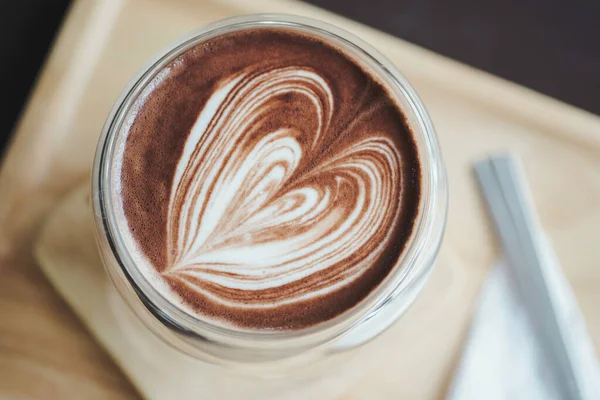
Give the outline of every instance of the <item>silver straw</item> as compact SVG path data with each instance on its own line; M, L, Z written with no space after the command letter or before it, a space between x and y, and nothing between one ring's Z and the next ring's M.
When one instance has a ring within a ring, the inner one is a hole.
M536 329L536 333L553 374L557 387L564 399L573 400L585 399L583 388L583 377L576 365L572 341L565 339L569 332L569 327L564 317L557 313L555 296L560 296L547 281L546 262L553 257L544 253L549 246L541 246L542 233L521 168L513 157L502 155L491 157L476 164L475 171L504 249L509 264L514 272L519 291Z

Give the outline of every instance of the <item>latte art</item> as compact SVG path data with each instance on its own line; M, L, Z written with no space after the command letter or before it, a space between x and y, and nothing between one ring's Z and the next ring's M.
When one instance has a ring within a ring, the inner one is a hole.
M214 323L246 329L278 330L303 329L333 318L353 308L380 285L397 265L419 211L421 170L416 145L401 110L386 88L351 56L319 39L280 28L258 28L227 34L184 52L156 76L135 104L123 131L114 162L121 230L129 233L124 239L138 268L166 298L196 317Z
M169 208L168 227L169 264L162 274L168 279L179 281L191 290L227 305L246 308L276 306L316 297L346 285L370 267L373 260L379 257L388 240L395 214L382 211L393 209L398 197L400 156L391 140L374 132L369 136L328 153L322 147L329 135L344 133L330 131L331 112L335 106L331 90L317 72L305 68L289 67L254 73L244 73L222 84L208 100L191 131L176 169ZM261 121L268 121L281 105L278 98L290 94L298 95L299 106L310 106L315 128L314 132L300 132L292 127L274 126L268 131L260 131ZM303 159L316 155L327 155L309 160L310 168L298 171Z

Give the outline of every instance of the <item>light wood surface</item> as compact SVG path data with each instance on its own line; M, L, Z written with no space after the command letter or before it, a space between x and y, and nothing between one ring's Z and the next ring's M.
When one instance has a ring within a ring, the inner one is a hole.
M135 391L44 278L31 255L32 242L49 208L70 189L87 177L98 134L111 105L128 79L156 52L183 33L207 22L238 14L266 11L302 14L333 22L359 35L383 52L407 75L425 101L438 131L449 172L451 195L448 228L437 269L418 302L391 336L398 348L381 361L376 375L366 375L356 382L346 399L368 399L374 384L383 398L434 398L442 396L459 353L473 303L485 274L499 255L469 169L469 163L489 151L509 148L523 157L541 219L553 243L587 321L596 349L600 349L600 254L597 230L600 218L600 118L454 62L342 18L306 5L269 0L220 2L184 0L80 0L75 3L20 122L16 134L0 170L0 368L0 395L14 398L107 399L135 398Z

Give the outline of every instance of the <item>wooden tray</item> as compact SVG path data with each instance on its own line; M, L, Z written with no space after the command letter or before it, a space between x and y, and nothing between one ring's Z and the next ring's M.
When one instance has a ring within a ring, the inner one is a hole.
M470 162L491 150L510 149L523 157L543 224L552 241L585 316L596 348L600 350L600 252L597 228L600 224L600 118L439 56L392 37L305 4L270 0L221 2L184 0L81 0L75 3L20 123L0 174L0 393L22 398L101 399L135 398L136 394L115 366L97 346L47 282L31 257L31 244L47 210L76 183L87 178L97 137L110 107L126 82L151 55L185 32L207 22L238 14L261 12L284 12L305 15L332 22L357 34L388 56L409 77L429 109L439 134L448 169L451 187L450 210L447 232L438 265L422 296L392 334L396 345L380 363L385 366L355 381L344 399L372 399L374 386L382 398L428 399L443 396L458 356L475 298L486 272L499 255L470 170Z

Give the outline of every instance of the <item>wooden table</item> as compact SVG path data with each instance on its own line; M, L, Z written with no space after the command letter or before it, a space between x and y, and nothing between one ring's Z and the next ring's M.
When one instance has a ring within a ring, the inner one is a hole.
M18 126L15 137L3 162L0 176L0 397L78 399L131 399L137 396L135 391L41 274L31 255L32 244L47 211L75 184L87 178L97 136L112 103L126 82L151 55L184 32L205 22L236 14L263 11L298 13L329 20L355 31L392 58L414 84L428 105L440 133L443 150L451 155L447 159L452 189L451 207L466 198L466 205L476 211L473 215L451 211L445 246L452 249L443 251L445 263L460 267L442 270L426 290L435 291L446 283L454 285L447 299L457 306L441 332L427 332L437 346L415 349L421 353L410 355L424 363L435 353L435 374L418 376L412 398L431 398L442 396L456 361L477 293L486 272L499 255L488 226L482 219L482 205L475 200L475 191L464 171L464 160L453 157L463 145L470 152L485 150L485 134L502 144L501 130L548 135L541 142L523 136L523 148L537 157L555 152L564 144L567 156L584 160L588 172L580 178L583 190L588 190L576 206L565 209L551 200L563 194L532 164L527 169L535 176L534 191L542 195L537 202L542 221L552 237L562 241L557 250L560 259L574 265L567 274L586 317L596 348L600 348L600 274L597 237L580 235L583 230L593 233L598 225L600 196L598 174L591 171L600 160L600 118L544 97L433 54L399 40L311 7L270 0L259 0L249 4L232 0L222 3L187 0L78 0L73 6ZM498 122L483 133L481 142L457 143L447 134L464 122L443 114L443 103L448 96L471 101L470 108L482 111L494 109L496 122L505 117L511 121L505 127ZM563 171L562 179L569 173L580 174L579 170ZM533 151L527 147L532 142L539 143ZM590 218L580 218L585 211Z

